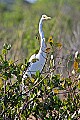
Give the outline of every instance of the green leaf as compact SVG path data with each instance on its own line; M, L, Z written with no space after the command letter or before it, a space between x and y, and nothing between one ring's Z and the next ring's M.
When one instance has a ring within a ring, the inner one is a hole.
M6 55L7 54L7 50L5 49L3 49L2 52L3 55Z
M34 59L32 59L31 62L34 63L40 60L36 58Z
M36 77L39 78L40 76L40 71L36 71Z
M39 50L37 50L36 49L35 54L38 54Z

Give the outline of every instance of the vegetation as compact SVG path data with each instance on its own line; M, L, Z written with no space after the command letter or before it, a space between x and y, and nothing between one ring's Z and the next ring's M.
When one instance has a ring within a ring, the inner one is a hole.
M28 4L22 1L17 0L11 7L4 4L0 4L0 10L1 14L0 19L0 30L1 28L0 37L0 50L1 48L0 57L0 120L17 120L15 119L24 120L28 119L53 120L78 120L80 117L79 108L80 110L80 67L79 69L80 61L80 53L79 49L80 47L79 43L80 33L80 23L79 19L80 17L79 13L80 11L79 0L63 1L65 0L41 0L33 4ZM22 77L26 68L28 64L28 59L35 50L39 49L39 43L38 22L40 17L43 13L47 14L52 17L52 20L44 24L43 29L44 29L47 46L46 50L47 56L47 61L45 65L44 69L41 74L37 71L35 76L32 76L32 78L27 78L25 81L25 91L23 94L22 87Z

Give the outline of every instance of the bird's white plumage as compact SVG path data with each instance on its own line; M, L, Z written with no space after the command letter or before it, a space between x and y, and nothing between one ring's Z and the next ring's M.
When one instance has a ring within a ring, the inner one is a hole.
M28 66L27 70L24 75L24 79L26 76L25 77L26 73L28 75L31 77L31 74L35 74L37 72L35 71L40 71L41 72L43 68L46 61L46 55L45 50L44 53L42 49L40 49L38 54L36 54L32 55L29 61L30 63L29 68ZM33 59L36 59L36 62L32 62ZM45 46L44 50L47 48Z
M46 61L46 51L45 53L46 47L44 33L42 29L42 23L44 20L51 19L51 18L45 15L42 15L42 16L39 23L39 32L41 40L40 46L40 50L39 50L38 54L35 54L30 57L29 61L30 63L24 75L23 74L23 79L27 77L26 76L27 74L30 78L31 76L31 74L35 74L37 72L35 71L40 71L41 72L43 68ZM36 59L36 62L32 62L33 59Z

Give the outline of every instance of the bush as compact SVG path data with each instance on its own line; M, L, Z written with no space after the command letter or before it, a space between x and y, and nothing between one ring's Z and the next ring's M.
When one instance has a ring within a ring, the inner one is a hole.
M55 63L54 65L54 61L51 50L49 53L49 48L46 49L46 51L49 55L48 56L52 55L50 59L48 59L48 64L49 68L50 69L46 70L46 66L45 64L45 69L43 73L41 74L37 71L35 76L34 76L31 78L27 78L25 81L25 91L23 94L22 87L22 77L26 67L27 67L27 64L26 59L24 64L22 63L17 64L17 62L7 58L7 56L11 48L11 45L7 44L4 44L2 52L0 55L0 120L4 120L2 119L8 120L23 119L25 120L31 117L34 119L38 119L39 118L43 120L51 120L53 119L58 120L56 119L63 120L71 120L78 119L79 117L79 113L80 101L79 103L80 98L79 94L80 86L80 74L79 76L80 70L79 66L80 60L80 56L77 56L74 60L73 67L73 71L70 73L67 66L65 70L69 74L66 74L66 77L64 77L65 75L61 73L60 69L62 69L62 64L60 60L62 58L58 58L59 62L56 64L56 60L55 58ZM56 54L56 49L60 51L61 47L62 47L61 43L54 43L51 39L47 42L50 42L52 48L52 52L54 48L54 54ZM70 56L69 57L68 63L71 61ZM59 68L58 75L57 73L58 67Z

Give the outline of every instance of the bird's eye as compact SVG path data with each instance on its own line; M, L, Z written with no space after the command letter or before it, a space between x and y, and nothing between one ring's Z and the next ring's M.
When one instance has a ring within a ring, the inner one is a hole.
M46 18L44 15L43 18Z

